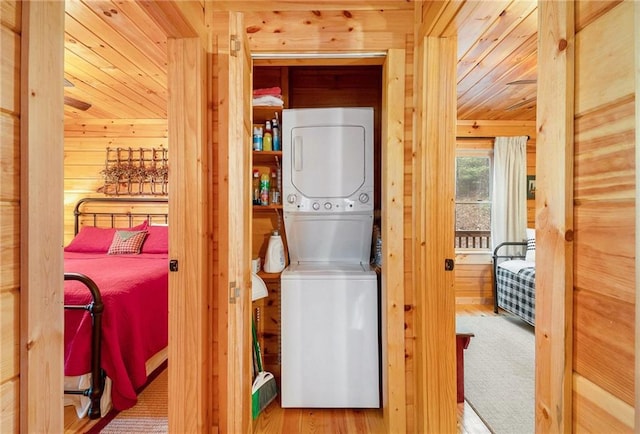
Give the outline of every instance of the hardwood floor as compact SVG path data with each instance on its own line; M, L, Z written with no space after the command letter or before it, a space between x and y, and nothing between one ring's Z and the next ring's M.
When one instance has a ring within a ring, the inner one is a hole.
M370 434L383 432L382 410L376 409L370 410L348 409L282 409L276 400L254 422L254 434L265 434L312 433L316 434L329 433L333 434L344 433ZM483 434L491 432L466 401L458 404L458 434ZM84 433L98 422L86 419L78 420L73 407L65 407L65 434ZM494 316L493 306L485 305L456 305L456 311L458 315L469 315Z
M383 432L382 410L340 410L290 409L284 410L274 401L259 417L254 423L254 434L317 433L356 433L361 434ZM459 434L490 434L490 431L466 401L459 404L457 412ZM72 407L65 407L65 421L64 434L85 433L97 424L100 420L78 419Z
M95 425L101 420L99 419L95 420L91 420L86 417L81 419L78 419L74 406L65 406L64 409L64 434L84 433L91 429Z
M382 409L371 410L339 409L282 409L275 401L262 413L254 423L254 434L286 434L290 433L305 434L345 434L350 433L367 434L384 433L384 424L382 418ZM458 434L490 434L491 432L467 402L457 404Z
M456 314L459 315L489 316L498 316L493 311L493 305L479 304L473 304L471 305L456 305Z
M465 400L463 403L459 403L458 406L457 425L459 434L492 434L490 430L473 409Z
M254 433L266 434L295 433L303 434L320 433L382 433L384 427L381 410L337 409L282 409L278 403L274 402L261 413L254 423Z

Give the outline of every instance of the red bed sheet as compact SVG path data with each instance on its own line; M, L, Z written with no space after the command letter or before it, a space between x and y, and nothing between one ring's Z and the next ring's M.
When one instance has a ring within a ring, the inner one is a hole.
M104 305L102 324L103 335L101 361L102 367L112 381L112 401L115 409L122 410L129 408L137 402L136 390L144 384L147 378L145 364L148 358L167 346L168 340L168 254L115 255L65 252L65 272L83 273L95 282L100 290ZM91 317L87 311L66 310L65 315L65 376L85 375L91 371ZM66 281L64 303L69 304L89 304L92 298L89 290L78 281Z

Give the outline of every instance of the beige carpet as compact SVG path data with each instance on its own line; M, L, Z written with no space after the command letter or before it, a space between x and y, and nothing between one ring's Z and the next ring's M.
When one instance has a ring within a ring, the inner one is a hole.
M168 370L164 368L164 371L144 389L138 398L138 403L133 407L129 409L118 413L116 417L103 428L100 432L105 434L128 433L134 434L163 433L168 433L168 396L167 392L168 388Z
M471 332L475 335L464 355L464 372L465 399L494 434L534 434L535 342L534 328L523 321L506 313L499 316L457 316L457 329Z

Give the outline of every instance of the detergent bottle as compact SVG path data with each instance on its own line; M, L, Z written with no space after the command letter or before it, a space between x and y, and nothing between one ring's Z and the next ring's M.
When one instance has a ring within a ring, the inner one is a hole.
M274 230L269 240L263 270L268 273L277 273L282 271L285 267L285 262L284 245L281 237L278 231Z

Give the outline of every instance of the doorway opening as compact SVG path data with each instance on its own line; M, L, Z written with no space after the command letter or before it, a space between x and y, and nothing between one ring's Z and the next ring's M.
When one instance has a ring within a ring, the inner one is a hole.
M353 60L347 64L338 59L334 63L325 61L318 65L318 59L265 61L261 59L254 60L253 75L253 89L279 88L282 92L283 108L370 107L374 107L374 225L379 232L382 224L381 219L382 198L381 191L382 137L382 95L383 59L364 59L353 64ZM265 370L273 373L279 385L281 376L280 281L278 277L261 274L269 289L269 298L254 302L252 311L257 325L257 332L265 363ZM252 225L252 257L263 257L269 232L275 228L283 228L281 214L273 211L265 213L259 210L253 212ZM263 107L253 107L254 126L274 117L274 112L281 113L280 109L271 109ZM284 413L285 417L303 417L301 412L281 408L278 399L266 411ZM381 411L377 409L366 412L372 420L381 422ZM254 167L265 168L260 163L263 159L254 153ZM258 417L255 433L267 429ZM381 289L381 277L379 268L378 281L379 294ZM332 418L344 413L342 408ZM376 251L373 245L372 254Z

